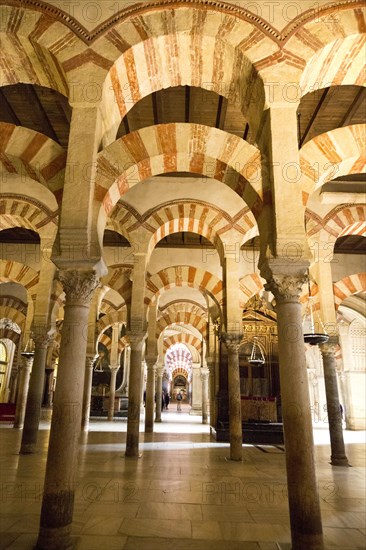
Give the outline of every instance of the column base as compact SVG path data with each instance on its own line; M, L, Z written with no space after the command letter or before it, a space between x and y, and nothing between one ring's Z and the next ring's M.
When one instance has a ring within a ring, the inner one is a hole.
M71 537L70 533L71 529L71 525L67 525L67 526L59 528L40 528L39 536L34 550L50 550L52 547L52 550L72 550L75 545L75 539Z
M19 454L32 454L36 453L36 444L23 444L20 449Z
M335 457L331 456L331 460L330 464L336 466L351 467L351 466L348 461L347 457Z
M126 457L124 458L134 458L138 459L142 457L142 453L134 453L130 452L132 453L126 451L124 456Z

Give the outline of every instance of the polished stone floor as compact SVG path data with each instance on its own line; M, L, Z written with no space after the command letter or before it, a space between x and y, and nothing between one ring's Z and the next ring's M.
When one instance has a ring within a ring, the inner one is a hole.
M284 447L244 445L243 463L228 462L228 445L210 440L208 427L200 424L201 418L187 415L185 410L178 414L173 408L163 413L163 423L155 425L155 434L141 434L142 457L138 459L124 458L127 420L104 421L96 420L91 422L89 434L85 434L81 442L73 528L76 550L279 550L291 548L286 487ZM314 430L316 464L326 546L328 550L366 549L365 432L344 432L348 456L353 468L342 468L329 466L329 437L326 425L315 425ZM37 537L49 428L47 423L42 424L39 436L39 454L22 456L18 454L21 433L5 423L0 425L1 494L1 526L0 549L31 550Z

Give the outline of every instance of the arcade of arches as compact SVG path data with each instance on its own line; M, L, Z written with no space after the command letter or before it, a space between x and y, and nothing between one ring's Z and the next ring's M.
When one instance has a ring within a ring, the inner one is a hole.
M37 549L71 549L75 488L80 440L98 418L126 424L126 444L119 446L119 460L140 465L140 421L144 421L144 442L161 426L164 394L174 401L179 392L190 419L208 426L212 443L227 444L238 477L245 476L247 443L283 446L290 523L289 536L294 550L322 550L325 546L314 456L313 423L322 422L330 430L329 470L350 472L343 430L366 430L365 205L365 9L362 1L273 3L203 0L164 0L116 2L1 0L0 183L0 414L13 414L19 440L19 469L39 451L40 424L50 426L40 518ZM329 335L328 341L313 346L304 343L303 331Z

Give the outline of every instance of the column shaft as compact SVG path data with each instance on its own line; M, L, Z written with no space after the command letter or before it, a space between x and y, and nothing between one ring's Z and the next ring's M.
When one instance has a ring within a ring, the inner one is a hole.
M142 361L143 345L145 334L129 334L131 347L130 371L128 401L128 412L127 431L125 456L130 457L139 457L139 429L140 417L141 395L141 367Z
M77 475L77 467L78 445L81 428L81 419L85 366L86 347L87 343L85 336L87 327L91 295L98 283L98 279L94 271L79 271L69 270L61 272L59 276L65 290L66 296L61 341L57 384L55 394L44 488L39 535L37 545L37 550L64 550L72 548L71 530L74 502L75 483Z
M153 432L154 424L154 405L155 383L155 366L156 358L151 359L147 357L147 377L146 390L145 413L145 432L149 433Z
M202 369L201 371L202 389L202 424L207 424L208 422L209 395L209 373L208 369Z
M116 379L119 366L115 366L117 367L110 367L111 372L110 381L109 399L108 416L108 420L113 422L114 416L115 394L116 390Z
M237 334L223 333L223 338L228 351L228 380L229 402L229 418L230 440L230 459L233 460L238 461L242 460L242 426L241 403L240 382L239 359L238 352L241 340L241 335Z
M155 422L161 422L162 402L162 384L163 370L162 368L158 368L157 376L156 380L155 405L155 412L156 410L155 418Z
M87 431L89 427L90 416L91 402L92 381L93 375L93 367L95 356L87 356L86 359L85 366L84 387L83 394L82 413L82 417L81 426L82 430Z
M33 355L26 357L22 356L22 364L20 368L18 390L15 415L14 428L20 429L23 428L24 422L27 399L27 394L28 392L30 375L33 362Z
M328 343L320 346L323 360L324 376L326 396L329 427L331 447L331 464L338 466L349 466L348 460L345 451L342 426L342 420L340 407L336 369L335 348L335 344Z

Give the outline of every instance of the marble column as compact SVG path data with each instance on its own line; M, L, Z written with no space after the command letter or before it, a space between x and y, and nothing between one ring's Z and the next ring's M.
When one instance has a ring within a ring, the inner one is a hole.
M228 382L229 404L229 419L230 441L230 459L236 461L242 461L242 426L241 403L240 382L239 359L238 352L242 338L242 334L232 333L222 333L222 337L228 352Z
M74 497L77 474L77 462L80 436L87 339L88 315L92 295L100 280L94 270L71 270L60 270L59 277L65 291L66 299L64 310L64 320L62 330L57 382L55 394L45 478L39 534L36 549L41 550L64 550L72 548L71 532L74 504Z
M331 337L328 342L319 346L322 354L323 361L325 389L326 393L327 409L330 437L331 447L331 464L337 466L349 466L348 460L345 451L342 426L342 417L340 407L337 379L335 354L337 342L337 337Z
M194 415L201 416L202 414L202 390L201 371L201 367L200 363L192 363L192 367L191 392L191 408L189 412L190 415Z
M162 383L164 368L164 366L158 366L157 368L156 375L157 373L156 380L155 405L155 422L161 422L162 402Z
M299 301L302 286L306 281L306 267L293 265L293 274L290 266L278 259L277 264L267 279L268 283L266 289L271 291L275 296L278 328L278 338L282 412L284 427L286 468L292 544L293 550L324 550L321 517L315 469L312 423L302 324L301 305Z
M114 417L115 395L116 391L116 381L117 373L119 369L119 365L112 365L114 366L110 366L111 375L110 376L110 385L109 396L108 415L108 419L109 421L113 421Z
M141 394L141 370L144 341L146 337L146 332L128 332L131 348L130 371L128 401L128 414L127 427L126 446L125 457L139 457L139 430L140 416Z
M41 411L42 400L44 388L45 368L47 349L53 339L47 332L37 331L33 337L35 344L34 360L29 385L24 422L20 452L22 454L30 454L36 451L37 440Z
M157 357L151 356L146 356L147 370L146 396L145 407L145 432L149 433L153 432L154 424L154 407L155 385L155 368Z
M83 392L82 415L82 419L81 424L82 430L87 431L89 428L90 413L91 405L91 397L92 387L93 369L95 360L98 355L86 355L85 365L84 388Z
M54 371L54 368L46 368L45 371L45 382L42 402L42 406L49 408L53 407L52 406L52 387Z
M123 371L123 378L120 390L123 395L128 395L128 385L130 369L130 351L131 351L129 346L126 346L124 349Z
M13 427L18 429L22 429L24 424L24 420L27 400L27 394L28 392L30 375L33 363L34 356L32 352L28 354L21 354L21 364L19 370L19 377L16 407L14 426Z
M202 391L202 424L207 424L208 422L209 397L209 369L207 368L201 368Z

